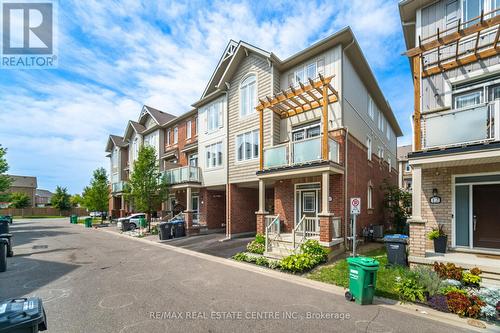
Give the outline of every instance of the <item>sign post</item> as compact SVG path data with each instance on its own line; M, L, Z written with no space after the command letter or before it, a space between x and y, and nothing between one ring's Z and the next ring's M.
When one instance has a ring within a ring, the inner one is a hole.
M353 251L352 256L355 257L356 255L356 219L359 214L360 214L361 210L361 199L357 197L350 199L351 216L352 220L352 233Z

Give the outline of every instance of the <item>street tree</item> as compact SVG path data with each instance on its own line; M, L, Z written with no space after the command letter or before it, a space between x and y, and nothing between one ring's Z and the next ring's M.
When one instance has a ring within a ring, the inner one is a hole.
M147 213L148 225L149 232L152 212L168 197L168 184L166 179L159 170L159 166L155 149L149 146L143 146L139 149L138 158L134 163L133 168L128 185L125 190L125 194L128 201L133 202L134 207L138 210Z
M10 207L20 209L26 208L30 206L31 204L31 200L29 196L25 193L21 192L15 192L10 194Z
M75 194L71 196L70 201L72 207L78 207L83 206L83 197L79 194Z
M0 145L0 201L9 201L9 194L5 192L9 189L12 182L12 179L6 174L7 170L8 172L9 166L5 156L8 150Z
M54 194L51 199L51 205L56 208L60 210L60 212L70 210L71 206L70 197L72 197L68 193L67 188L59 186L57 186Z
M110 193L108 179L107 174L105 169L101 167L93 171L93 176L90 182L90 185L84 188L83 195L83 206L87 208L90 211L107 212L109 208L109 197ZM104 219L104 215L101 215L102 219Z

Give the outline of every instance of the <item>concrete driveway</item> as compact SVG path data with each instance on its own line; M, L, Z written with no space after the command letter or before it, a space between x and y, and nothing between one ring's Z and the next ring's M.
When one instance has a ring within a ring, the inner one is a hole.
M65 220L51 220L15 221L11 231L15 234L15 257L8 259L8 271L0 274L0 299L32 295L42 297L47 311L49 332L262 332L456 332L469 332L467 328L460 328L399 311L387 306L359 306L345 301L343 297L294 282L286 275L279 273L280 278L246 268L226 260L181 250L164 248L159 245L77 225L72 225Z

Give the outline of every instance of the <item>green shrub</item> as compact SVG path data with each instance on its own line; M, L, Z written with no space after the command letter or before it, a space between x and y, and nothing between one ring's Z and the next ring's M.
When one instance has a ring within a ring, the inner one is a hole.
M292 272L297 273L303 272L311 269L319 263L318 258L307 253L301 253L299 254L294 254L286 257L282 259L280 265L281 269Z
M311 255L312 256L317 258L319 262L323 262L327 260L328 252L325 248L321 246L317 240L308 240L302 244L300 248L302 253Z
M462 280L462 267L458 266L456 266L452 263L445 263L447 264L435 262L433 266L434 271L437 273L440 278L445 279L452 279L460 281Z
M280 268L281 261L280 260L276 260L270 259L268 261L268 267L272 269L275 269Z
M414 302L418 300L422 302L425 301L424 291L425 291L424 287L420 284L418 280L418 276L414 273L409 273L405 276L404 276L397 281L394 288L398 295L401 301L409 301Z
M247 244L247 251L252 253L259 254L263 254L265 251L265 245L257 242L258 241L253 241Z
M428 238L429 240L433 240L446 235L443 229L444 227L443 223L442 225L441 223L438 228L433 228L433 230L428 234Z
M254 241L259 244L261 244L265 245L265 236L261 234L256 234L255 239Z
M254 256L248 255L247 256L245 259L246 262L250 263L254 263L256 262L258 258Z
M455 286L447 285L449 286L442 287L439 291L440 294L446 295L449 293L455 292L460 293L464 295L467 295L467 291L464 290Z
M424 266L417 266L414 271L416 278L420 285L422 285L424 289L429 295L429 296L433 296L438 293L442 286L442 281L439 277L437 273L433 271L429 268Z
M153 235L157 235L158 233L158 227L159 226L155 225L151 227L151 234Z
M266 266L266 268L269 264L269 260L264 257L258 257L255 262L255 264L261 266Z
M247 254L243 252L240 252L233 255L232 259L239 261L246 261L248 257L248 255Z
M466 285L468 286L479 287L481 281L481 277L478 275L474 274L470 272L464 272L462 275L462 282Z

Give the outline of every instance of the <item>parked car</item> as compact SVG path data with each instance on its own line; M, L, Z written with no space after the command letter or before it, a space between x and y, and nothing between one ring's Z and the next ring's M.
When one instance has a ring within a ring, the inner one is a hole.
M106 213L103 212L94 211L89 213L90 217L100 217L104 214Z
M146 214L144 213L136 213L126 217L119 218L117 222L117 228L121 228L122 223L124 223L124 222L128 224L128 230L132 230L136 229L139 225L139 219L142 218L146 218Z

